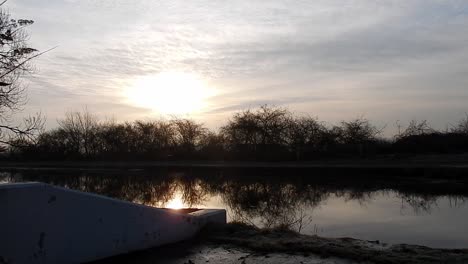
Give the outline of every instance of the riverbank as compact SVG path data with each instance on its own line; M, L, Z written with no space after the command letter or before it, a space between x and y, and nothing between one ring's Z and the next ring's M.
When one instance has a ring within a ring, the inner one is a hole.
M434 167L468 167L468 154L436 154L432 155L390 155L371 158L335 159L321 159L306 161L234 161L212 160L170 160L148 161L127 161L123 160L109 161L103 161L99 160L93 161L79 160L57 161L36 161L0 160L0 166L13 167L17 166L24 167L126 167L165 167L169 166L180 167L208 167L245 168L280 167L301 168L336 167Z
M286 254L284 253L262 253L228 244L218 245L211 243L194 244L190 242L185 242L172 245L165 246L131 254L121 256L117 256L112 258L94 262L91 264L118 264L123 263L154 264L215 264L219 263L226 264L249 264L251 263L262 264L353 264L358 262L333 257L327 258L323 258L317 255Z
M378 241L368 241L349 238L328 238L303 235L283 229L260 229L243 224L234 223L222 226L212 227L205 230L193 241L170 246L117 257L98 262L96 264L124 263L128 261L142 263L222 263L228 264L233 263L335 263L339 264L352 263L468 263L468 249L436 249L417 245L397 244L393 245L382 243Z
M356 159L322 160L302 162L287 162L223 161L0 161L0 168L15 170L72 170L95 171L129 171L133 172L141 170L178 169L202 170L221 169L227 169L240 171L245 170L268 170L278 172L297 172L304 171L318 175L333 175L385 177L390 176L418 177L463 178L468 175L468 154L458 155L433 155L402 157L387 157L371 159Z

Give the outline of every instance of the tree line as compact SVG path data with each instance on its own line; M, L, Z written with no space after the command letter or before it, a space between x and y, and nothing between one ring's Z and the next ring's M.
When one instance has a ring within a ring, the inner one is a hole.
M32 160L216 160L279 161L311 160L330 158L366 158L387 155L409 153L460 153L468 151L468 117L461 121L451 129L446 131L437 131L429 126L426 121L413 121L406 127L399 127L399 132L391 139L382 138L382 130L363 117L348 121L343 121L336 125L329 125L315 117L295 115L286 108L266 106L235 113L219 131L210 130L201 123L188 119L177 118L170 120L138 121L120 123L112 121L102 121L88 111L67 113L63 119L59 120L57 128L40 133L37 137L11 139L8 146L3 153L3 158Z

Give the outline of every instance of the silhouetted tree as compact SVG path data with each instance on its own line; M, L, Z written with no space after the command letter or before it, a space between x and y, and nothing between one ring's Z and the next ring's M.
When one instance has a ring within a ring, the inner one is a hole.
M468 135L463 133L463 122L460 123L459 127L455 128L452 132L441 132L431 128L425 120L419 122L413 120L405 130L396 136L396 140L394 144L394 148L397 153L459 153L468 151Z
M258 141L258 137L257 135L260 129L256 121L255 115L250 111L252 110L248 110L241 113L236 113L232 119L226 125L221 128L222 133L225 135L230 150L238 151L246 147L250 150L255 150Z
M279 108L271 107L264 105L259 108L256 113L256 117L260 130L260 145L283 145L287 143L286 141L288 130L289 125L291 117L291 113L287 109L283 108Z
M160 158L167 157L170 153L176 142L177 130L171 122L161 121L144 122L140 121L135 122L133 127L135 131L136 139L136 148L139 152L143 152L147 158Z
M84 155L84 157L89 158L93 156L97 153L98 147L97 131L99 126L98 119L93 115L86 109L82 112L67 112L65 118L58 121L60 127L63 132L68 138L69 145L74 152L79 153Z
M0 143L7 144L26 144L35 139L34 136L42 128L43 120L40 115L33 117L26 118L22 125L16 125L12 123L12 115L21 109L25 102L25 92L24 88L19 81L20 77L31 70L30 60L40 55L37 50L30 47L27 42L28 35L24 29L34 21L22 19L16 20L11 18L8 12L3 9L4 1L0 5Z
M226 140L223 134L210 131L207 131L202 137L199 144L200 156L207 159L218 160L223 160L226 156Z
M399 127L399 131L397 136L396 137L397 140L413 136L419 136L429 134L436 133L436 129L435 131L428 123L427 120L418 121L416 120L412 120L409 124L404 130L405 131L401 131L401 127Z
M119 159L126 158L136 149L136 137L135 132L131 123L118 124L114 122L109 122L102 124L98 132L98 137L101 145L100 152L100 156L103 158Z
M100 121L88 111L67 113L64 119L59 120L59 127L41 134L35 142L17 138L6 157L16 158L55 159L161 160L172 159L251 160L285 161L292 160L305 160L331 158L374 157L378 155L405 153L462 153L468 151L468 134L464 132L466 120L462 122L450 132L438 132L429 127L427 122L410 122L409 126L397 135L394 142L379 138L381 130L363 118L342 122L338 125L328 127L316 118L305 116L296 117L284 108L263 106L257 109L243 111L235 114L219 132L211 131L201 124L189 119L138 121L121 123Z
M38 137L37 143L35 144L36 154L36 158L43 159L54 159L75 158L79 158L79 153L75 149L74 142L71 141L69 135L62 129L55 129L44 133L41 133Z
M221 128L221 132L227 140L228 149L244 157L249 156L264 158L272 154L281 154L287 147L287 143L288 130L290 126L291 115L288 110L281 108L264 105L255 111L251 110L243 111L235 114L232 119L227 122L229 123Z
M299 117L291 120L288 130L288 143L295 154L298 160L302 159L304 153L321 152L327 143L327 129L323 123L316 118L308 117Z
M339 140L343 143L348 144L361 144L369 142L376 140L377 136L381 133L380 129L370 123L369 120L362 118L358 118L351 121L342 121L341 125L338 129L339 136Z
M465 118L464 118L458 122L458 124L451 129L452 134L453 133L457 133L464 134L468 135L468 114L465 114Z
M195 122L195 121L187 119L176 119L171 122L175 126L176 136L176 140L178 147L178 154L184 157L188 157L193 155L207 131L207 129L201 124Z

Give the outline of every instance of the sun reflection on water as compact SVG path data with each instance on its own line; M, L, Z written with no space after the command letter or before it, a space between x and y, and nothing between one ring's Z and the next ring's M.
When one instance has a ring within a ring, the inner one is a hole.
M182 195L180 193L176 193L174 197L165 204L165 207L171 209L177 210L188 207L183 203Z

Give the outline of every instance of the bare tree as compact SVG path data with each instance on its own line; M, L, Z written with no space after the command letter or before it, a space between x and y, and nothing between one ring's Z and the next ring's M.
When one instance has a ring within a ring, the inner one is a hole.
M348 144L360 144L376 140L377 136L382 132L383 128L380 129L371 124L367 119L361 117L354 120L348 121L341 121L341 127L337 128L340 132L340 139L343 143Z
M287 109L265 105L264 105L259 108L254 110L248 110L236 113L226 126L222 127L221 131L226 137L231 148L242 146L247 146L255 150L256 150L258 146L275 145L285 145L287 142L288 129L290 126L291 114Z
M172 122L175 128L176 132L176 140L184 155L185 154L190 154L194 152L207 131L207 129L201 124L189 119L173 119Z
M68 135L68 139L73 150L77 153L83 154L87 158L95 154L96 150L96 143L97 135L96 137L99 125L99 120L86 109L82 112L67 112L65 119L58 121L60 128Z
M452 127L451 132L453 133L468 134L468 113L466 113L464 118L458 122L459 123Z
M405 131L401 131L401 127L398 122L398 135L395 136L396 140L407 138L413 136L417 136L429 134L436 133L436 129L435 131L428 123L427 120L420 121L412 120L409 124L404 130Z
M295 151L296 159L300 159L302 155L306 148L310 150L317 151L321 148L325 141L327 133L327 129L323 123L316 118L311 117L308 116L298 117L291 120L288 131L288 141L292 151Z
M20 81L20 77L32 70L29 61L43 53L38 53L36 49L30 47L27 42L28 35L24 28L34 23L33 21L22 19L16 20L11 18L8 12L2 8L5 1L0 4L0 143L7 144L15 144L33 139L33 135L37 134L43 126L43 118L39 115L35 117L30 117L25 119L22 125L17 125L13 124L12 119L13 114L22 109L26 101L24 86Z
M175 144L176 138L176 130L172 123L162 120L157 121L148 121L150 122L138 121L134 122L133 127L136 137L136 144L138 148L138 152L146 153L144 154L155 157L160 157L167 156L171 147Z

